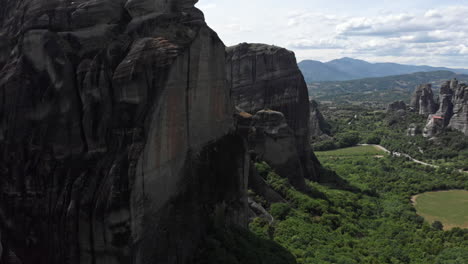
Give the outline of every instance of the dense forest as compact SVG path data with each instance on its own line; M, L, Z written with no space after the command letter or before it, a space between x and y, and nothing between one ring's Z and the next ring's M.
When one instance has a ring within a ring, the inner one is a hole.
M297 191L283 178L279 176L265 163L257 163L257 168L267 183L285 199L284 203L270 203L258 195L254 198L265 207L274 218L272 222L260 217L253 220L249 228L254 235L234 229L228 232L215 232L212 238L208 241L209 251L214 264L223 259L230 259L229 263L317 263L441 263L463 264L468 260L468 229L455 228L445 232L439 222L429 223L417 214L409 199L412 195L427 191L457 188L468 188L468 175L461 173L454 173L449 170L424 167L402 159L388 156L381 158L371 156L325 157L321 159L324 166L324 176L320 183L308 182L309 191L305 193ZM265 241L275 242L284 248L280 248L273 243L265 243Z
M290 185L287 179L280 177L266 162L257 162L256 167L262 177L270 187L284 198L283 202L273 203L250 190L250 197L267 209L269 215L258 217L252 220L249 231L217 224L223 222L214 220L212 234L200 251L201 256L208 256L212 263L230 263L234 264L255 263L338 263L342 264L361 263L412 263L459 264L468 263L468 229L454 228L444 230L443 224L438 221L431 222L418 215L411 201L411 196L430 191L461 189L468 190L468 174L459 170L468 168L468 140L458 132L447 130L435 140L429 140L420 135L412 136L406 135L410 124L423 125L426 119L411 112L399 115L364 107L348 105L323 109L324 115L330 125L328 139L318 141L313 145L323 166L320 182L307 181L307 192L300 192ZM365 149L348 150L348 154L338 155L340 150L333 152L319 151L345 148L359 144L379 144L391 150L409 154L413 157L439 165L439 168L419 165L403 157L395 157L381 151Z
M440 166L456 169L468 170L468 138L458 131L453 131L448 129L437 137L432 139L424 138L421 132L426 122L426 118L412 112L398 113L387 113L387 112L359 106L349 106L325 107L323 113L327 121L331 125L330 139L318 141L314 145L314 149L320 151L352 146L360 143L365 144L379 144L392 151L404 153L409 155L414 158L419 159ZM413 126L420 132L413 136L408 136L408 128Z

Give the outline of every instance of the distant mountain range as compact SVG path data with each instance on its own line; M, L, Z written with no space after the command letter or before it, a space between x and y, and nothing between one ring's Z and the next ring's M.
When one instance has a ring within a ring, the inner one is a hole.
M385 106L389 103L398 100L408 101L416 86L422 84L431 83L435 94L438 94L439 87L446 81L456 78L461 82L468 82L468 75L464 74L459 74L449 71L436 71L432 72L421 72L409 74L390 76L375 78L368 78L355 80L341 81L315 82L308 85L310 95L316 100L320 102L331 102L341 104L365 104Z
M366 61L346 57L339 59L330 61L325 63L313 60L306 60L302 61L298 64L304 76L307 83L330 81L343 81L367 78L391 76L398 75L409 74L418 72L449 71L460 74L468 74L468 69L454 69L442 67L421 66L411 65L406 65L394 63L370 63Z

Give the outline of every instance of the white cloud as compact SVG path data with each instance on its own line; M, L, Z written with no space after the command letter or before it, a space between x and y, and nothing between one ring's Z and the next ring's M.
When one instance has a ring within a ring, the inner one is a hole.
M458 56L467 60L462 64L467 66L468 58L468 47L466 43L468 28L468 6L459 6L433 10L429 10L418 13L394 13L382 12L373 16L338 17L305 12L289 15L289 26L301 29L302 33L295 36L287 44L289 48L298 50L299 54L303 50L337 49L342 56L351 56L361 58L389 58L401 58L396 61L404 61L408 60L417 61L421 64L431 64L440 65L442 61L447 62L441 57L453 57ZM319 34L322 30L310 29L310 25L318 21L316 20L327 21L321 24L333 23L326 34ZM451 67L462 61L458 58L453 65L446 65ZM303 34L309 31L309 35Z
M346 56L373 61L424 64L439 66L449 66L468 67L468 10L468 0L449 0L439 1L415 0L409 1L397 0L378 4L370 0L358 0L346 3L336 0L321 1L305 0L291 0L287 3L277 0L239 0L235 2L226 0L202 0L203 5L208 5L207 10L200 6L205 13L208 24L214 28L227 45L233 45L242 42L251 42L273 44L291 49L296 53L298 60L307 59L330 60ZM466 5L458 5L464 1ZM215 7L210 7L215 3Z

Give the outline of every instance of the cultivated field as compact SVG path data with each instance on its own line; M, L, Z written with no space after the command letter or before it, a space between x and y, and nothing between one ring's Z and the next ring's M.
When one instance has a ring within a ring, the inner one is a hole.
M429 222L440 221L444 225L444 229L447 230L455 227L468 228L468 191L460 190L454 190L450 191L428 192L413 197L412 200L416 208L418 214L424 217Z
M368 146L359 146L328 151L314 151L318 158L323 157L339 157L354 156L352 157L359 156L382 156L387 154L382 150L375 146L370 145Z

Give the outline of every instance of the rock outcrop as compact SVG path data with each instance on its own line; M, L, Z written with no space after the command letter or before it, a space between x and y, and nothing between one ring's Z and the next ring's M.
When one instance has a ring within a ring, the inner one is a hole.
M402 101L396 101L388 105L387 110L388 113L393 112L391 113L401 111L406 111L407 107L405 103Z
M417 112L421 115L423 115L427 116L427 115L435 113L436 109L436 104L434 100L434 97L431 84L422 84L424 85L419 85L416 89L411 99L410 106L413 111Z
M247 207L246 180L249 164L244 140L233 132L233 105L225 79L225 47L216 34L205 24L203 14L193 6L198 0L1 0L0 25L0 196L1 263L12 264L53 263L189 263L191 258L215 211L224 213L227 221L245 225L243 214ZM306 132L299 129L306 124L295 124L298 137ZM303 146L304 157L309 154Z
M410 124L407 130L407 136L411 136L413 137L422 133L422 131L420 126L414 123Z
M276 170L277 173L288 178L292 185L302 190L305 190L304 174L298 168L302 167L300 158L297 151L296 145L296 141L293 130L289 127L283 114L280 112L269 110L261 110L255 114L252 118L251 130L249 135L249 139L252 149L259 159L265 161Z
M329 136L331 127L326 121L319 109L319 106L317 102L311 99L310 104L310 109L309 126L310 142L321 140L328 138L330 138Z
M452 105L453 103L453 114L449 122L448 128L449 127L453 129L458 130L468 136L468 86L465 84L459 84L452 81L451 87L453 90Z
M434 115L429 115L427 123L423 133L424 137L434 137L448 127L468 135L468 86L464 84L461 84L455 79L451 81L448 81L442 85L440 90L438 111Z
M261 110L268 109L282 113L294 136L294 142L289 142L295 146L300 163L296 168L296 163L287 164L283 166L293 169L288 174L299 175L306 178L317 179L319 164L310 147L309 134L309 122L310 110L307 87L303 77L297 65L294 53L283 48L261 44L251 44L244 43L227 48L227 70L226 74L235 104L244 111L254 115ZM279 155L278 160L287 161L289 153L279 151L268 155ZM279 170L278 166L273 168Z

